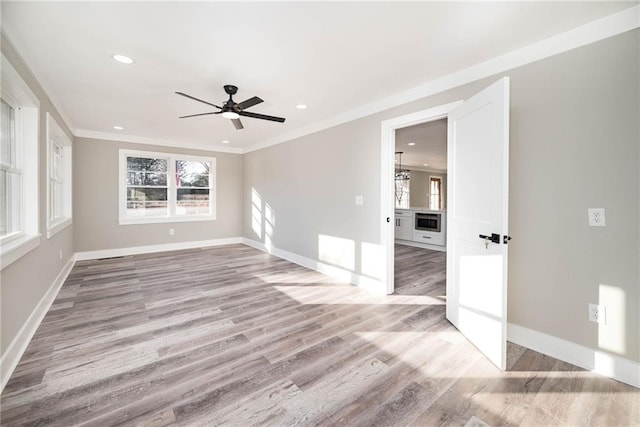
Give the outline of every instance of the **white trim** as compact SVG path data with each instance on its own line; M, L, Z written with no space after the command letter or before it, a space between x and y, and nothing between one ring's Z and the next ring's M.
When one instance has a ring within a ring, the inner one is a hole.
M0 270L5 268L40 245L41 234L36 235L26 235L1 245Z
M1 66L2 84L0 90L2 97L11 100L15 108L19 109L16 115L16 161L22 176L22 185L19 203L20 208L16 210L16 215L20 217L21 226L19 231L20 237L14 239L9 236L0 246L1 268L4 268L39 245L40 241L39 216L39 160L39 133L40 103L37 97L4 55L1 54Z
M242 154L243 150L239 148L219 145L211 146L215 143L207 142L200 143L196 142L164 140L139 136L108 132L103 132L84 129L75 129L75 136L81 138L88 138L92 139L134 143L147 145L164 146L174 148L185 148L211 152L219 152L237 154Z
M211 221L216 220L217 214L217 158L174 153L155 152L139 150L119 149L118 180L119 193L118 197L119 213L119 225L200 221ZM127 215L127 157L138 157L162 159L167 160L167 214L155 216L136 215ZM177 192L178 188L174 180L175 172L175 163L178 160L206 162L210 164L209 177L209 204L210 212L206 214L197 214L187 215L177 214Z
M73 202L72 187L72 155L72 143L70 139L51 114L47 111L46 116L46 224L47 239L49 239L72 223ZM62 217L54 219L51 218L51 205L52 201L51 182L53 147L56 142L63 148L62 161L60 167L60 171L62 179Z
M381 225L380 233L382 246L385 247L386 258L385 269L385 283L380 282L386 289L386 294L392 294L394 290L394 253L395 229L386 218L395 218L395 206L393 198L394 168L395 130L401 128L445 118L451 110L463 102L462 100L446 104L382 121L381 126L381 143L380 148L381 152L380 201L381 211L380 215Z
M350 283L372 293L385 294L379 290L383 289L383 284L378 280L354 273L354 272L318 261L293 253L270 246L268 247L262 243L248 238L242 238L242 243L277 257L321 273L338 280Z
M532 44L520 49L474 65L464 69L390 96L343 113L307 127L289 132L254 144L244 149L243 154L265 148L361 118L424 98L490 76L504 73L509 70L586 45L633 30L640 27L640 5L624 10Z
M640 363L600 350L589 348L582 345L511 323L508 323L508 340L514 343L588 370L617 380L636 387L640 389Z
M157 223L176 223L181 222L204 221L214 221L217 219L209 215L202 215L194 214L189 216L149 216L129 217L119 218L118 223L121 225L152 224Z
M66 218L62 220L55 222L55 224L54 225L50 225L48 229L47 230L47 239L49 239L59 232L66 228L72 224L72 218Z
M59 291L72 269L75 263L75 258L71 257L56 277L49 288L40 300L15 337L0 358L0 392L3 390L43 319L54 301Z
M143 254L171 251L189 249L217 246L243 243L242 237L234 237L232 238L227 238L198 241L193 241L141 246L121 248L101 250L78 252L74 255L77 261L86 260Z

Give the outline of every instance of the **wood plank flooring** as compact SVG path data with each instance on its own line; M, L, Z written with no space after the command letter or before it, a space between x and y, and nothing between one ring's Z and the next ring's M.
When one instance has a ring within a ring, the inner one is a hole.
M375 296L241 244L219 247L77 262L2 394L0 417L2 425L92 426L273 425L423 426L438 425L639 425L640 390L588 372L533 351L511 346L511 371L499 372L444 319L444 253L402 246L397 246L397 296Z

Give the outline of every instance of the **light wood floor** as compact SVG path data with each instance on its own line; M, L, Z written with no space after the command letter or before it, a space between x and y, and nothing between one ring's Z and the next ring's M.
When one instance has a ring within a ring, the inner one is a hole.
M499 372L444 319L444 254L404 247L398 247L398 295L377 297L243 245L221 247L91 261L77 263L33 339L1 397L1 425L94 426L125 425L342 425L346 426L429 425L639 425L640 391L532 351L511 347L511 371ZM418 265L433 267L427 275Z

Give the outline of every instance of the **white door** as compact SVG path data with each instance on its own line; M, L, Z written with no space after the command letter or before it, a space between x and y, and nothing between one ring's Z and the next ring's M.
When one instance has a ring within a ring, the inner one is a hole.
M505 237L508 233L509 80L505 77L448 112L448 194L447 263L447 318L481 351L500 369L506 369L507 263L508 246Z

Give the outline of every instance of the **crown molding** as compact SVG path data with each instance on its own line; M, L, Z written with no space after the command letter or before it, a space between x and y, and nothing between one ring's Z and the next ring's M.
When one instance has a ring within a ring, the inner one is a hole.
M77 138L86 138L122 142L179 148L184 148L214 152L219 152L237 154L242 154L242 149L234 147L228 147L217 145L213 145L210 143L200 143L185 141L164 140L124 134L107 132L102 132L84 129L76 129L74 133Z
M543 59L550 57L630 31L640 27L640 4L548 38L511 52L477 64L459 71L363 106L340 114L321 122L253 144L242 151L246 153L265 148L298 138L377 113L433 95L494 75Z

